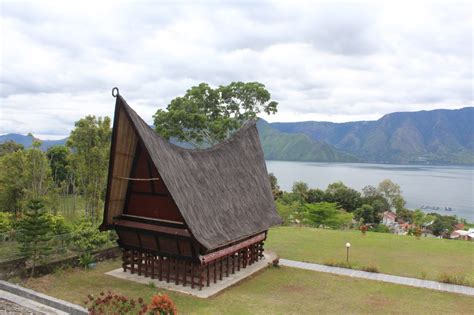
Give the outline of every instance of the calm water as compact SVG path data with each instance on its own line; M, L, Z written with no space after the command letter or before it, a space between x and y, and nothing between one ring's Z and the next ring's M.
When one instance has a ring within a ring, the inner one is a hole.
M403 196L407 203L407 208L412 209L424 206L438 206L438 210L426 210L424 211L455 215L466 219L470 222L474 222L474 168L470 167L429 166L407 165L353 164L325 163L294 162L279 161L266 161L268 172L273 172L277 178L280 186L283 190L290 191L293 183L297 181L304 181L312 188L326 189L327 185L336 181L341 181L350 187L360 191L366 185L377 186L379 182L387 178L400 185ZM445 211L445 207L452 207L452 212Z

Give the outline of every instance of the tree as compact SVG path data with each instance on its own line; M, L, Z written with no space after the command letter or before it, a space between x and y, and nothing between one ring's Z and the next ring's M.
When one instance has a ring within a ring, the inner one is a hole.
M50 226L50 222L42 202L38 199L34 199L29 202L27 211L25 211L24 215L19 225L19 236L18 240L20 244L20 249L22 253L32 264L31 276L34 275L35 268L38 262L48 257L51 251L51 248L49 243L51 239Z
M405 205L405 201L401 195L400 186L394 183L389 179L385 179L378 185L377 190L387 201L390 207L390 210L393 210L397 212L402 209L403 209Z
M325 201L325 192L320 189L310 189L307 191L307 195L306 202L311 203L316 203Z
M308 190L308 186L307 183L300 181L296 182L295 181L292 187L292 193L299 197L301 201L305 201L307 197Z
M24 205L24 198L28 183L25 178L26 162L26 155L23 150L19 150L5 155L0 159L0 210L4 211L13 212L17 216L21 215Z
M50 164L52 175L54 182L57 187L61 186L61 184L66 182L70 176L71 170L70 166L71 154L70 150L66 146L58 145L57 146L53 146L48 149L46 154Z
M325 199L329 202L335 202L339 204L342 208L348 212L352 212L356 209L361 206L362 202L360 193L357 191L344 185L341 181L330 184L327 188L325 194Z
M400 208L402 209L397 210L397 218L402 220L405 222L413 223L413 211L404 208Z
M41 141L33 140L32 147L26 151L25 167L25 171L26 181L28 183L27 190L27 194L30 199L37 199L46 195L49 191L51 187L52 182L51 173L51 169L48 161L44 152L40 150Z
M352 223L353 215L344 211L338 209L338 205L335 203L323 202L319 202L321 203L307 204L305 206L306 218L312 225L333 228L341 228L349 226Z
M4 156L4 155L12 153L24 149L24 146L15 142L16 141L7 141L5 142L0 144L0 157Z
M354 215L355 219L358 220L362 220L364 224L373 223L377 224L380 222L380 218L378 215L377 211L371 205L363 204L363 205L355 210Z
M362 188L362 193L364 198L370 198L375 197L380 194L379 193L375 187L370 185L367 185Z
M98 211L101 207L102 197L105 191L108 161L111 137L110 117L98 118L94 116L87 116L75 123L75 127L71 132L70 136L67 142L67 146L73 149L73 153L71 163L73 167L75 175L77 179L80 191L83 195L85 200L85 214L93 221L98 218Z
M429 214L436 217L432 225L431 224L432 233L437 236L448 236L454 230L454 226L459 222L455 216L443 216L435 213L431 213Z
M155 130L166 139L175 138L180 141L189 143L197 148L201 148L206 145L213 145L229 137L231 133L240 128L245 121L255 119L259 113L276 114L278 102L271 101L271 96L263 84L256 82L232 82L231 84L213 89L207 83L202 83L189 89L184 96L173 99L165 110L160 109L153 115Z
M268 173L269 177L271 186L272 192L273 195L275 200L281 196L283 192L280 189L280 185L279 187L278 182L276 176L272 173Z

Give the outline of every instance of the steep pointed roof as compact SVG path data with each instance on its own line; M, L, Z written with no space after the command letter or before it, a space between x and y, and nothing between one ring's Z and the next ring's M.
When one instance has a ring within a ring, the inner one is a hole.
M117 96L109 175L108 189L106 200L103 228L112 225L111 206L116 199L112 199L114 180L114 176L121 176L117 166L113 166L114 154L118 154L116 148L118 143L124 141L123 148L130 147L138 141L144 146L181 213L187 226L197 241L209 250L214 249L266 230L270 227L282 223L276 211L263 154L255 122L247 123L230 138L210 148L202 150L181 148L160 137L119 95ZM115 204L115 215L124 202ZM121 127L124 131L119 133L130 139L121 139L118 131ZM126 167L131 163L126 160L121 162ZM123 192L125 188L118 187L114 190ZM114 183L119 186L119 182Z

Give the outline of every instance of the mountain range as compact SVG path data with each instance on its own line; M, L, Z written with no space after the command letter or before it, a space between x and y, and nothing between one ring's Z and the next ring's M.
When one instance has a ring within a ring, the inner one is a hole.
M375 121L363 121L342 123L320 122L311 121L288 123L271 123L270 127L281 132L294 135L305 135L315 141L319 141L329 144L333 148L354 156L364 162L406 164L410 163L433 164L474 164L474 107L466 107L461 109L451 110L441 109L428 111L408 112L399 112L388 114Z
M11 134L0 135L0 143L2 143L8 141L13 141L22 145L26 148L29 148L32 144L34 139L35 140L39 140L42 142L40 147L42 150L46 150L50 147L56 145L65 145L67 138L56 140L42 140L38 139L31 135L25 135L13 133L9 133Z
M361 121L342 123L307 121L301 122L269 123L261 118L257 124L266 160L277 160L329 162L360 162L406 164L474 165L474 107L466 107L461 109L451 110L440 109L428 111L408 112L399 112L388 114L375 121ZM26 147L31 146L33 139L32 135L9 134L0 136L0 143L11 140L21 144ZM59 140L44 140L41 147L44 151L51 146L65 144L67 138Z

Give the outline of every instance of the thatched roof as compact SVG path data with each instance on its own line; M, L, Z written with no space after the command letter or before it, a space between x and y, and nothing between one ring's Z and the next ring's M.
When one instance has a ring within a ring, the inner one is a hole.
M140 141L148 153L181 213L188 228L197 241L209 250L217 248L266 230L270 227L282 223L275 208L269 180L262 150L255 122L250 122L246 124L230 138L210 148L201 150L180 148L160 136L130 108L124 99L117 95L114 129L123 128L126 132L119 133L115 129L112 142L125 143L124 147L130 148L136 141ZM111 224L113 216L119 214L124 203L120 198L108 192L107 196L103 227ZM109 186L114 185L113 176L128 176L131 154L122 154L122 162L124 171L111 165L109 173ZM116 191L123 195L126 187L119 187ZM118 134L121 134L128 139L122 139ZM112 143L112 154L116 151ZM114 187L108 187L109 192ZM118 181L115 185L121 185Z

